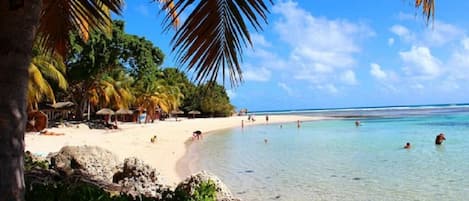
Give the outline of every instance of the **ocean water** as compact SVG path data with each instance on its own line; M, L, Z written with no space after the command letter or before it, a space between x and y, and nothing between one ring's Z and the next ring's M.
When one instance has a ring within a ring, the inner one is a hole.
M218 132L192 144L189 148L190 152L198 154L190 164L192 171L205 169L219 176L232 190L236 196L248 201L281 200L295 201L314 200L469 200L469 112L467 107L438 106L434 108L400 108L367 110L360 109L349 111L346 116L361 116L362 127L355 127L354 122L356 118L303 122L301 128L297 128L295 123L279 124L268 124L260 126L230 129ZM435 136L444 131L447 140L440 147L434 144ZM402 148L407 141L413 145L410 151ZM337 111L329 111L329 116L337 116ZM268 139L268 143L264 143L264 139ZM315 115L306 112L305 115Z

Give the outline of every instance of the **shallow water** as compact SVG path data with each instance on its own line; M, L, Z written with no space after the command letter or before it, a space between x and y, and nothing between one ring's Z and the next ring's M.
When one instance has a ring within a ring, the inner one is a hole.
M362 127L355 127L352 119L303 122L301 128L297 128L295 123L283 124L282 128L277 124L269 124L261 126L240 128L222 131L194 143L189 148L191 152L198 152L198 158L191 161L192 170L206 169L219 176L232 190L235 195L245 200L294 200L467 200L469 193L469 143L469 112L451 112L395 117L361 119ZM435 136L444 131L448 140L438 147L434 143ZM411 142L413 148L407 151L401 147L407 142ZM268 139L268 144L264 143L264 139Z

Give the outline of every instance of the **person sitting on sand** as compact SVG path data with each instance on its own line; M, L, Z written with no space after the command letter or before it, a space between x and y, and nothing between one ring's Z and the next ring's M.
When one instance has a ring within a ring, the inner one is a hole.
M44 135L55 136L61 136L66 134L62 133L57 133L46 130L42 130L44 131L40 131L40 135Z
M440 133L440 134L436 136L435 143L436 145L440 145L442 144L444 140L446 140L444 133Z
M411 147L411 146L410 142L407 142L404 147L404 149L410 149Z
M197 130L193 132L193 139L197 138L195 139L199 140L201 137L202 139L202 132L199 130Z
M157 141L157 137L155 134L151 139L151 143L155 143Z

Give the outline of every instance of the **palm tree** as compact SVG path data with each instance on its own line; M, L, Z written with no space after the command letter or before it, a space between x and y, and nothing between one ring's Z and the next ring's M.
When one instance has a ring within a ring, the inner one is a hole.
M55 83L61 90L66 90L68 84L66 79L64 76L66 68L65 65L58 55L54 56L36 49L36 52L29 67L28 97L28 110L38 109L37 103L45 99L55 103L55 96L50 82Z
M135 90L136 102L137 106L147 111L147 118L144 122L148 122L149 120L154 118L156 109L159 109L164 112L169 113L169 112L178 108L181 102L183 95L177 86L168 85L164 80L160 79L155 82L147 83L139 83L135 86Z
M118 109L123 108L127 109L132 102L134 98L131 92L131 87L133 79L121 69L115 69L110 72L92 80L92 83L88 89L85 89L85 97L89 100L90 104L95 106L116 108Z

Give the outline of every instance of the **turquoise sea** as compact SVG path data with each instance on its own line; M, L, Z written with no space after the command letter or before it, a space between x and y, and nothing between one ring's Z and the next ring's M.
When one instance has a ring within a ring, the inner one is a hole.
M190 153L197 153L197 158L190 163L192 171L203 169L210 171L219 176L232 190L235 195L247 201L282 200L294 201L315 200L469 200L469 105L435 105L433 106L419 106L317 110L269 112L256 113L259 120L263 114L298 113L305 115L324 115L343 118L340 119L303 122L301 128L297 128L295 123L273 124L224 130L194 143L189 147ZM447 140L440 147L434 144L435 136L444 131ZM410 151L402 148L407 141L413 145ZM354 122L359 119L363 126L355 127ZM264 139L268 139L268 143L264 143Z

